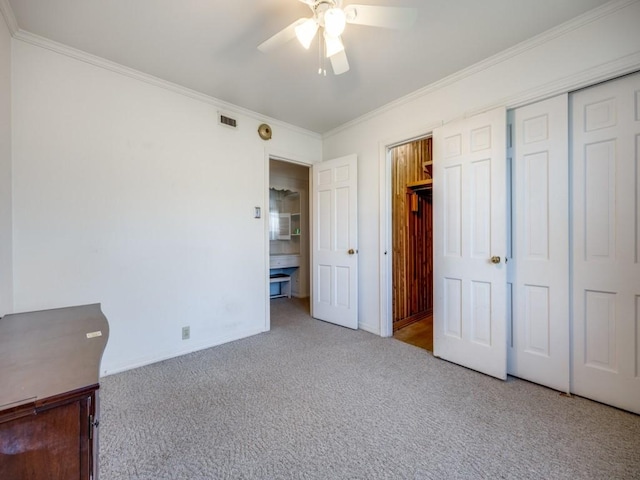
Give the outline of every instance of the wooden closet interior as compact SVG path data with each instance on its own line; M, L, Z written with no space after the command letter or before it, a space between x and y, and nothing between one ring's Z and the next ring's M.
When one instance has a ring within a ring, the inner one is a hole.
M428 137L395 147L391 150L392 189L393 299L393 327L394 335L398 330L423 320L431 320L433 312L432 197L432 139Z

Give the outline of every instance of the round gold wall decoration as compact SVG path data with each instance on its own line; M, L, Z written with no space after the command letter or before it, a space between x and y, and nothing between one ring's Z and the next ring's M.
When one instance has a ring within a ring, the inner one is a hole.
M259 136L264 140L268 140L272 138L272 131L271 127L267 124L261 124L258 129Z

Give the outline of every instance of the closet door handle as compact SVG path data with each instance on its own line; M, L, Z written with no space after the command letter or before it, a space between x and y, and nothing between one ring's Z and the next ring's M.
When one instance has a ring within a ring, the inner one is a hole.
M349 249L348 252L349 255L353 255L357 252L353 249Z
M501 262L501 258L498 256L492 256L490 260L492 264L499 264Z

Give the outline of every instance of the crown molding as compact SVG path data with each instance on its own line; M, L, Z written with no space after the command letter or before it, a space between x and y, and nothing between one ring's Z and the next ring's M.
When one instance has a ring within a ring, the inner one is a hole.
M8 0L0 0L0 12L4 18L6 24L12 37L14 36L19 29L17 21L12 8Z
M381 107L363 115L323 134L323 140L328 138L357 125L368 121L384 113L415 101L447 86L451 85L540 46L556 38L560 37L638 2L640 0L613 0L607 3L533 37L464 69L397 99Z
M145 73L103 58L23 30L18 29L14 35L14 39L36 46L115 73L182 95L213 106L222 111L232 114L238 114L251 118L260 123L269 123L318 140L323 139L320 134L258 113L199 92ZM7 0L0 0L1 3Z
M444 124L464 118L468 118L491 110L500 107L508 109L513 109L521 107L563 94L574 92L609 80L640 71L640 51L609 62L589 68L562 78L508 97L504 97L478 108L468 111L457 117L441 122Z
M640 69L640 51L582 71L515 95L504 98L499 101L467 113L465 118L494 108L498 106L504 106L509 109L517 108L558 95L572 92L625 75L636 72Z

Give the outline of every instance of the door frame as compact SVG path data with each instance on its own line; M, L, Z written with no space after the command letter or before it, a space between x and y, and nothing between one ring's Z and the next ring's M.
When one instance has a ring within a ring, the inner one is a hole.
M268 212L269 200L269 192L271 176L270 173L270 160L276 160L308 168L309 172L309 186L308 195L310 200L313 192L312 177L311 167L316 163L320 163L304 159L288 154L265 148L264 157L264 192L263 207L261 207L261 218L263 222L264 244L264 256L265 260L263 274L264 282L265 312L265 321L263 329L264 332L270 331L271 326L270 311L270 282L268 281L270 269L270 246ZM312 260L312 252L309 248L309 264L310 300L313 301L313 281L310 268ZM312 210L310 201L307 202L310 234L313 222L311 216Z
M392 304L393 298L393 259L392 216L393 212L392 199L391 150L398 146L433 136L433 131L442 124L438 123L408 134L402 134L379 142L379 223L380 227L379 232L380 237L379 268L380 273L379 280L379 307L380 311L379 332L380 337L391 337L393 333L393 308Z

